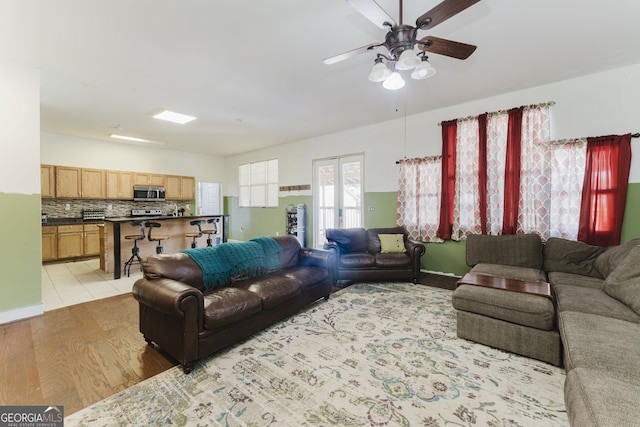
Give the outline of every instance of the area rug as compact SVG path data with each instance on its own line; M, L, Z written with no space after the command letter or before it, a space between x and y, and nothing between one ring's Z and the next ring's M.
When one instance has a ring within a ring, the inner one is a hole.
M67 417L64 426L141 426L164 425L191 426L423 426L568 426L563 400L564 371L557 367L456 338L456 313L451 304L451 291L402 283L364 283L351 286L332 295L329 301L321 301L292 317L242 342L199 363L191 374L185 375L178 366Z

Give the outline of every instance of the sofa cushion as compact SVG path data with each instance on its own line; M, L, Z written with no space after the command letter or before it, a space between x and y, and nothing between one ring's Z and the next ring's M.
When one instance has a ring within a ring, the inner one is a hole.
M606 370L597 370L581 368L575 368L567 374L565 382L565 403L570 425L583 427L598 426L632 426L638 424L638 418L637 409L640 398L640 384L628 382L623 380L612 379Z
M375 256L372 254L364 252L359 253L355 253L343 254L339 259L339 264L341 268L347 268L345 269L353 268L355 269L360 268L375 267Z
M640 323L640 316L624 304L616 299L611 297L605 293L603 289L590 287L567 285L554 285L556 304L559 312L570 311L600 315L631 322Z
M393 227L389 228L372 228L367 230L367 234L368 242L367 251L371 253L379 253L382 249L382 244L379 235L403 235L403 242L406 234L406 230L402 227Z
M590 287L600 289L602 288L604 281L603 279L594 277L570 273L562 272L555 272L551 271L553 272L548 272L548 276L549 282L553 285L570 285L577 286Z
M294 267L280 273L285 277L296 281L300 286L303 292L307 289L315 286L328 278L329 274L327 269L319 267L304 267L300 266L298 267Z
M411 257L405 252L400 253L381 253L375 254L375 265L381 268L385 268L406 267L411 265Z
M285 276L283 272L274 273L254 279L250 279L233 284L235 287L249 291L260 297L262 301L262 309L265 310L271 309L301 293L300 284L293 278Z
M613 272L608 276L604 282L604 291L608 294L630 307L634 312L640 314L640 246L634 246L626 257L621 261Z
M278 256L280 267L282 270L298 265L301 246L297 238L291 235L281 236L272 237L279 245L281 250L279 251Z
M337 244L341 254L345 254L357 252L366 252L368 247L367 231L363 228L351 228L347 229L326 229L326 236L327 240L335 242Z
M551 299L543 296L471 285L459 285L452 294L452 303L455 309L478 314L520 325L548 331L555 329L555 309Z
M478 235L474 234L467 237L466 244L466 264L471 267L481 263L497 264L540 269L543 265L543 248L541 238L535 234L503 235L496 236L492 235Z
M471 270L472 273L482 274L526 281L541 281L546 282L547 278L544 271L536 268L529 268L498 264L493 264L481 263L474 266Z
M179 281L194 287L204 292L205 288L202 279L202 271L196 262L184 253L176 253L174 254L166 254L152 255L143 259L142 264L143 272L145 279L156 279L165 278Z
M626 381L632 381L640 384L640 354L637 349L640 341L640 324L598 315L567 311L559 313L558 320L564 348L564 361L567 372L578 367L605 371L609 372L610 377Z
M543 267L545 271L562 272L577 274L594 277L603 278L594 265L596 258L605 251L605 248L589 245L582 242L559 238L549 238L544 246L544 262Z
M607 278L609 275L626 256L634 246L640 245L640 239L634 239L630 241L620 245L608 247L601 255L596 258L594 265L598 271L599 271L603 278Z
M262 310L262 299L257 295L246 290L232 287L226 287L222 288L218 288L204 295L204 325L206 330L218 328L244 319Z
M378 236L380 240L381 248L380 252L385 253L401 253L406 251L404 243L404 234L379 234Z

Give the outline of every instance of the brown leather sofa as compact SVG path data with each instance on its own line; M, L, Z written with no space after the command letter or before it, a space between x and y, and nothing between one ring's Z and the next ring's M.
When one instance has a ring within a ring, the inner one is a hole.
M142 264L144 277L133 284L133 295L139 303L140 330L148 343L154 342L165 352L180 362L186 374L192 370L195 361L234 343L278 321L291 315L320 298L328 299L332 288L331 270L333 253L327 250L302 248L294 236L273 237L280 247L278 257L281 270L251 279L232 278L229 286L219 287L209 291L205 290L202 271L198 264L185 253L149 256Z
M336 281L341 280L353 281L410 280L417 284L420 273L420 260L425 251L424 244L409 239L405 227L395 227L391 228L371 228L327 229L325 249L333 250L336 254L333 274ZM401 235L403 244L402 252L383 252L380 235Z

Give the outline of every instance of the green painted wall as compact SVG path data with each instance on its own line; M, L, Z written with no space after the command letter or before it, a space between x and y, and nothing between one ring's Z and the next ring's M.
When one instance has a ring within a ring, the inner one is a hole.
M640 237L640 183L631 183L628 188L627 200L625 212L625 218L622 229L621 237L621 241L624 242Z
M294 197L291 196L280 198L280 206L276 208L238 208L236 197L225 197L225 213L230 213L230 239L244 240L263 235L273 235L277 232L284 235L285 229L285 208L287 204L295 204L304 203L307 207L307 219L305 223L307 232L307 245L311 244L310 234L313 226L311 216L312 196L302 196ZM422 259L421 265L423 269L438 272L450 273L460 276L469 271L465 261L465 242L447 241L443 243L426 243L426 253ZM389 227L396 225L396 192L379 192L377 193L365 193L364 198L365 211L364 220L366 228ZM629 187L624 222L622 232L622 242L640 237L640 183L631 183Z
M40 305L42 301L41 292L41 243L40 195L10 194L0 193L0 205L2 209L0 225L0 241L4 243L0 245L0 313L7 311Z

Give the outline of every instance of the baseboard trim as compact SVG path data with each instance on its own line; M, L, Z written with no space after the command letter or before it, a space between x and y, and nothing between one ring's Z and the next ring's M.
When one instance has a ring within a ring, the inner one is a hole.
M0 324L3 324L13 322L24 319L41 315L44 313L44 306L42 303L37 305L7 311L3 312L0 312Z

